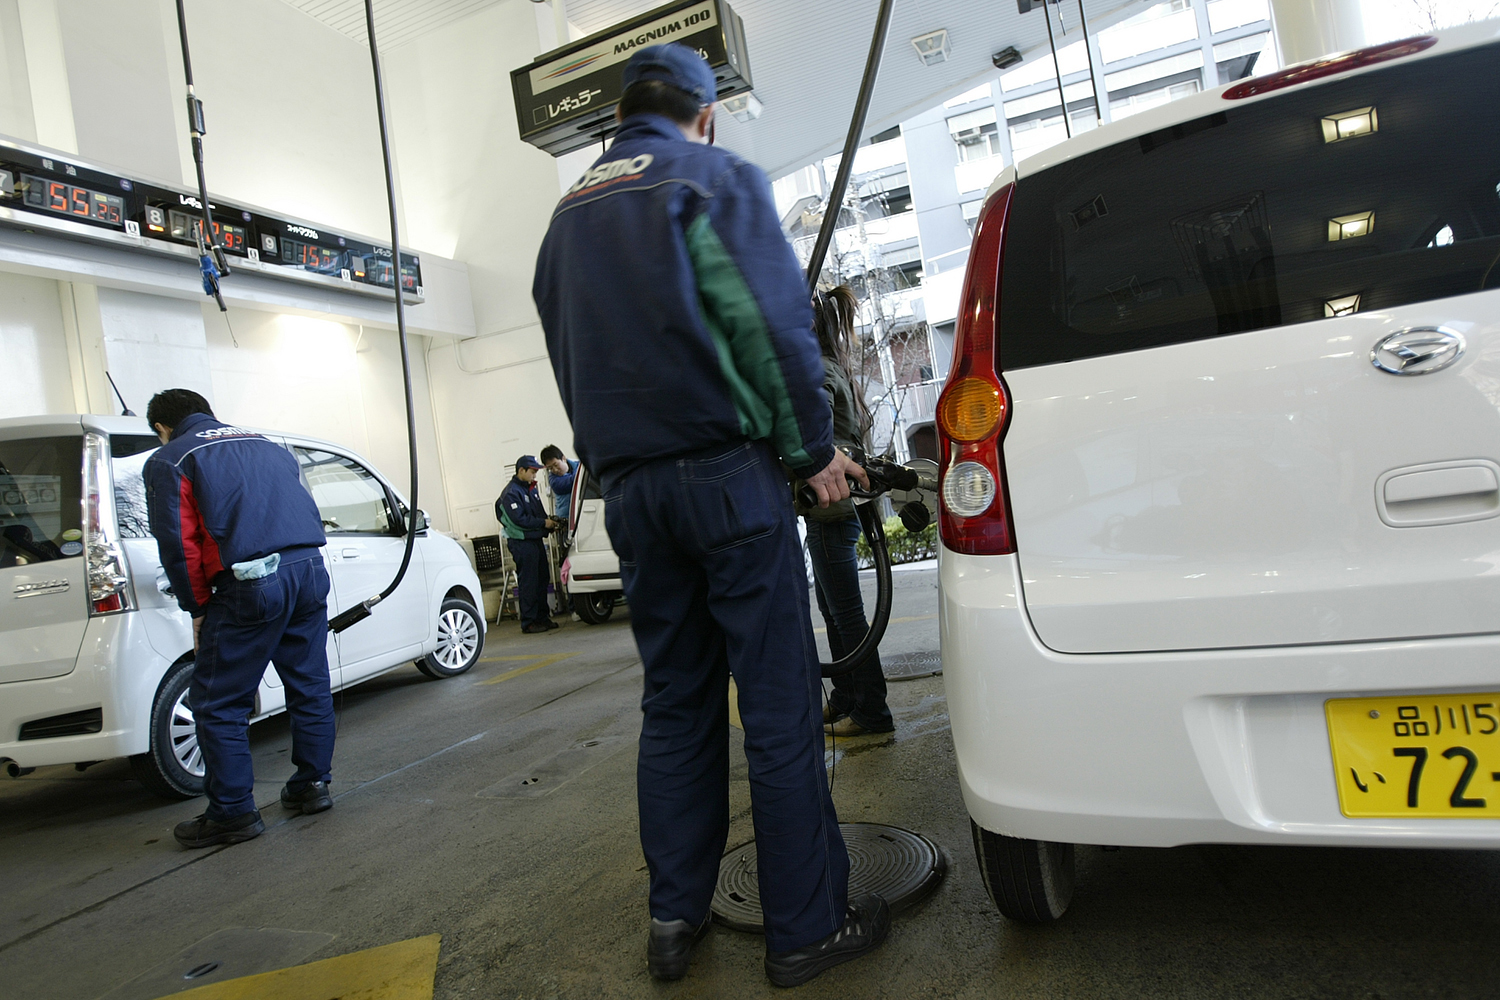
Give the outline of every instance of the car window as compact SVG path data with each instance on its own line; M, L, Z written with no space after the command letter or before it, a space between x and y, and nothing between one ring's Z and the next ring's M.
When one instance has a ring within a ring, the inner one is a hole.
M389 533L392 529L393 518L389 499L382 483L364 468L348 457L323 451L298 447L294 448L306 485L320 512L326 533Z
M1003 369L1013 369L1207 338L1500 288L1500 99L1494 83L1497 46L1492 45L1361 74L1247 105L1225 100L1217 113L1099 150L1018 180L1006 237L1001 295L1000 354Z
M82 476L82 437L75 436L12 440L0 440L0 569L79 556L83 551L81 488Z
M584 500L596 499L600 499L602 495L599 482L596 477L587 474L581 465L580 468L580 478L582 479L584 486L582 495Z
M129 435L118 434L110 436L110 446L116 515L121 538L152 538L148 517L143 472L145 463L162 445L155 435Z

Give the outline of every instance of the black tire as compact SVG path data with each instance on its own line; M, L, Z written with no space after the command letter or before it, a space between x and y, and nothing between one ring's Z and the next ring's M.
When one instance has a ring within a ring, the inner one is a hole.
M1070 902L1074 887L1074 845L1046 842L1010 837L982 829L970 820L976 854L982 878L991 897L1001 914L1010 919L1032 923L1051 923L1064 915Z
M203 795L204 786L203 762L192 721L189 688L195 662L190 659L177 662L167 671L154 698L150 715L150 748L147 752L130 757L133 773L143 786L153 793L166 799L183 800Z
M439 647L416 662L418 669L435 680L457 676L470 670L482 654L485 635L483 620L479 612L467 601L457 598L449 598L443 602L439 612L437 627Z
M603 624L611 618L617 596L616 592L577 593L572 599L574 608L584 622L593 625Z

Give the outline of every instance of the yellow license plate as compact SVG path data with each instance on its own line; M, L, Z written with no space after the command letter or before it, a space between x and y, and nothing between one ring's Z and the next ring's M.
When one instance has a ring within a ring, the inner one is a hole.
M1341 812L1349 818L1482 818L1500 816L1500 693L1487 693L1327 700L1325 708Z

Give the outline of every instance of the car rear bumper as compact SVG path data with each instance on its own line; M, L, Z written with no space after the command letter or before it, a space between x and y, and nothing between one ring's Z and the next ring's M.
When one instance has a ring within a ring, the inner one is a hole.
M170 661L156 653L148 641L141 613L135 612L90 619L75 669L64 676L0 685L0 759L9 759L24 767L97 761L144 752L149 746L148 724L151 699ZM100 708L103 728L97 733L22 740L17 738L24 723Z
M1340 812L1323 704L1330 697L1500 690L1500 636L1331 645L1135 654L1060 654L1041 645L1018 598L1022 584L1015 556L959 556L945 549L940 553L940 630L944 670L960 783L969 813L980 826L1001 834L1059 842L1162 847L1191 843L1300 844L1367 846L1500 847L1500 786L1483 781L1496 807L1494 819L1349 819Z

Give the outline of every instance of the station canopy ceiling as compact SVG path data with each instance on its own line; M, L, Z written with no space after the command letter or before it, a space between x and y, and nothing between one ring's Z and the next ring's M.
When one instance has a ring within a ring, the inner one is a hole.
M765 106L760 118L744 123L720 113L716 140L778 177L840 150L859 88L879 5L877 0L728 0L744 21L756 98ZM866 125L866 135L878 132L979 84L994 72L990 54L1014 46L1029 61L1050 57L1042 9L1020 14L1014 0L896 0L883 61ZM382 48L394 48L432 30L499 3L529 3L533 0L374 0ZM662 0L562 0L570 23L588 35L660 5ZM365 38L362 0L284 0L363 44ZM1090 34L1150 7L1151 0L1090 0L1086 7ZM950 50L946 62L924 66L910 39L946 28ZM1078 0L1064 0L1052 7L1055 31L1059 11L1066 34L1057 38L1059 48L1080 39Z

